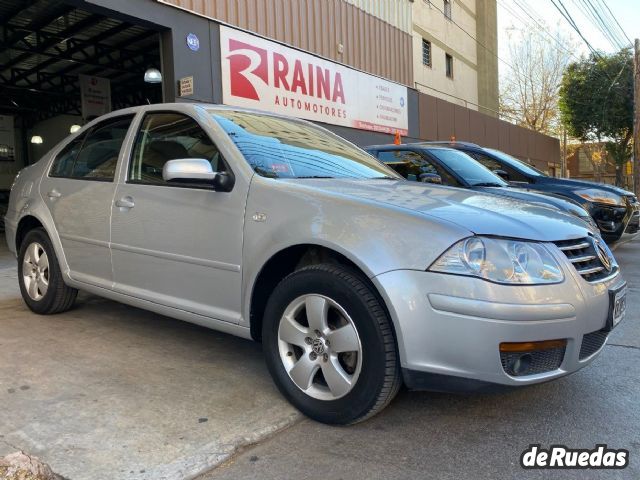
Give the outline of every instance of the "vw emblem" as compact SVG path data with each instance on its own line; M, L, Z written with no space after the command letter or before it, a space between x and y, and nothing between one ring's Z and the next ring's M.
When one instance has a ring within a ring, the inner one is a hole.
M596 239L594 242L595 243L595 247L598 257L603 265L607 272L611 272L612 268L612 260L605 246L601 242L601 241Z
M325 349L324 343L321 339L317 338L313 340L312 345L312 349L314 353L318 355L322 355L324 353Z

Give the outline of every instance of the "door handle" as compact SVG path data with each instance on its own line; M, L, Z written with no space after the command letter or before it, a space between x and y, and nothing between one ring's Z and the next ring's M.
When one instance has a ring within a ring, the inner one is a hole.
M55 189L53 189L47 193L47 195L50 199L54 199L59 198L63 195L60 192Z
M129 196L126 196L116 201L115 204L118 207L126 209L130 209L134 207L135 205L133 198Z

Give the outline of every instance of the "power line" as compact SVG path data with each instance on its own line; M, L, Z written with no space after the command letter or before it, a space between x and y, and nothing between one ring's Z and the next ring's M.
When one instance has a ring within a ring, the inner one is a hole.
M621 28L614 16L613 18L611 11L606 4L601 1L595 0L584 0L589 2L598 17L606 27L609 33L615 40L616 46L618 49L622 49L627 46L624 38L627 34Z
M620 30L631 46L633 46L633 42L626 33L625 31L607 4L606 1L600 0L600 3L602 3Z
M614 33L609 20L605 20L598 9L591 0L574 0L574 2L579 9L578 1L580 2L583 12L592 25L603 34L604 38L616 49L622 49L623 43L620 39L618 34Z
M528 10L527 7L526 0L514 0L514 2L518 8L524 12L536 25L536 30L540 30L553 40L558 46L557 50L564 52L576 60L581 62L582 58L575 53L571 47L564 44L557 36L552 34L543 24L543 20L536 19ZM523 25L528 26L529 23L510 9L508 5L504 3L499 4L515 17L522 22ZM600 74L597 76L611 80L611 78L607 75Z
M430 2L430 6L434 8L447 17L447 19L453 23L457 27L484 49L497 59L502 62L513 70L515 71L515 68L509 63L504 60L498 56L498 54L490 49L471 34L451 18L445 14L443 10L436 6L434 2Z
M529 13L523 4L521 4L519 0L514 0L515 5L521 10L537 25L538 29L545 33L561 48L558 48L573 57L579 60L579 57L567 46L560 41L558 37L554 35L547 29L535 18ZM523 20L523 24L527 25L527 22ZM518 18L522 21L521 17L516 17ZM506 5L502 5L506 8Z
M571 15L561 0L550 0L554 6L576 32L584 42L592 53L599 58L601 58L600 54L594 48L582 33Z

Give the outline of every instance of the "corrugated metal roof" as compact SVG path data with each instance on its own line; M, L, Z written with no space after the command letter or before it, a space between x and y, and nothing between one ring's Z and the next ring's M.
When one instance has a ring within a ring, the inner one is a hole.
M63 95L67 92L77 92L77 79L79 74L88 74L110 78L113 87L142 81L144 70L150 65L160 66L158 34L153 30L89 11L76 8L73 4L51 0L0 0L0 109L3 104L24 103L46 104L49 96Z

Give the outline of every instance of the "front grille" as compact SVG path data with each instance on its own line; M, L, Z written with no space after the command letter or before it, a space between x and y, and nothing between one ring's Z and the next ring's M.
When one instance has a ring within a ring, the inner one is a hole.
M559 249L563 252L576 269L579 274L588 282L596 282L610 276L618 268L612 264L610 271L607 269L600 259L592 238L583 238L581 239L554 242Z
M602 347L607 339L608 333L602 330L592 332L583 336L582 344L579 355L579 359L582 360L592 355Z
M625 232L630 234L634 234L638 232L640 229L640 212L635 211L626 228Z
M528 352L500 352L502 366L505 372L512 376L524 376L548 372L558 369L562 363L565 354L566 346ZM514 369L515 362L525 355L530 356L529 367L520 372L515 372Z

